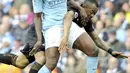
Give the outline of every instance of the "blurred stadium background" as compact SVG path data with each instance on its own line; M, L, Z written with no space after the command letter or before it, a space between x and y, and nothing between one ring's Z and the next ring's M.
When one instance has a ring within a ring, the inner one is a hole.
M130 0L97 0L99 3L100 7L98 12L93 19L94 19L95 23L95 27L99 36L111 46L114 50L122 52L127 55L130 55ZM33 21L34 15L32 11L32 7L31 0L0 0L0 52L1 54L10 52L18 55L20 54L19 50L22 49L23 45L27 42L25 40L26 38L27 32L29 27L32 23ZM55 73L86 73L86 67L85 69L86 63L86 55L85 55L81 52L77 50L71 50L73 49L69 50L58 64L56 69L52 72ZM125 59L116 59L111 56L105 52L101 50L100 49L99 63L97 73L130 73L130 61ZM22 70L13 66L0 63L0 73L28 73L29 70L32 65L33 64L28 65L26 68Z

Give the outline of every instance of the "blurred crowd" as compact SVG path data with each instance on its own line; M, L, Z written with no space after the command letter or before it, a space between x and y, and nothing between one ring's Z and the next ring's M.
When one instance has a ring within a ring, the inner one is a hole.
M96 30L100 37L101 38L109 45L113 48L112 49L123 53L126 55L130 55L130 0L97 0L99 3L99 10L95 16L93 18ZM32 11L32 7L31 0L0 0L0 54L7 53L11 53L19 55L21 50L26 42L26 37L28 30L30 26L33 22L34 15ZM86 73L86 62L87 56L78 50L73 49L69 49L61 59L58 64L56 69L52 72L55 73ZM130 61L126 59L117 59L113 57L107 53L102 50L100 50L99 59L99 63L97 73L130 73ZM32 64L31 64L28 66L23 70L16 68L12 66L8 66L3 64L0 64L0 73L4 72L3 71L6 73L28 73L29 70Z

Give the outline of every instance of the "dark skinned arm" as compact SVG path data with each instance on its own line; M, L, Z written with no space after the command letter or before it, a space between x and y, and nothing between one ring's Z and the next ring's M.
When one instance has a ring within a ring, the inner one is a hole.
M41 17L42 13L35 13L34 21L35 25L35 28L37 36L37 41L33 48L29 54L31 56L32 56L36 53L40 46L42 46L42 26Z
M71 24L72 26L72 21L74 18L74 12L72 11L68 11L65 16L64 19L64 33L60 44L59 49L58 49L61 54L64 54L62 53L68 49L67 44L70 30Z
M103 50L107 52L113 56L113 57L118 58L128 58L128 56L126 56L120 52L115 51L110 48L98 35L96 31L95 30L93 31L88 33L98 47Z

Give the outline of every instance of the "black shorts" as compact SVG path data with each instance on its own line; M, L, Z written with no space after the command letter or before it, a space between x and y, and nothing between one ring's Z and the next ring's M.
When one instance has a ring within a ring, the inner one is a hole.
M26 37L25 35L26 39L26 44L28 47L23 49L23 51L26 51L24 52L28 51L32 50L32 49L37 41L37 37L34 24L32 25L31 25L28 31L28 33ZM46 50L43 48L39 48L39 50L44 51ZM43 40L42 38L42 42L44 45L44 37L42 35ZM42 32L41 31L41 33L42 33Z
M33 63L31 62L35 61L35 57L33 56L29 56L29 52L31 51L33 47L29 47L31 46L27 43L22 50L20 50L26 57L28 59L29 63ZM45 51L45 46L44 45L40 47L38 51L38 52L41 51Z
M29 29L28 34L26 37L28 38L26 38L26 42L27 42L22 50L20 50L26 57L29 61L29 62L33 62L35 60L34 56L29 56L29 52L33 49L34 46L37 41L37 36L35 30L35 26L33 25L31 25ZM45 47L43 44L39 49L38 51L45 51ZM42 35L43 38L42 43L44 44L44 37ZM42 32L41 31L41 33L42 33Z
M29 42L30 47L33 47L37 41L37 35L35 30L35 26L33 25L31 25L28 31L28 33L26 37L27 37L26 40L28 44ZM42 42L44 45L44 37L42 35ZM43 34L42 31L41 33Z

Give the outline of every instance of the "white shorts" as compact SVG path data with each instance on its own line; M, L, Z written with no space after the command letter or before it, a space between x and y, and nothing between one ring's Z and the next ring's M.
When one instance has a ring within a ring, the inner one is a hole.
M64 33L63 28L64 30L63 26L54 26L48 29L49 30L44 31L45 45L45 49L53 47L59 47L61 40L63 36L63 31ZM69 38L68 43L68 47L71 48L72 48L73 44L78 37L83 33L86 31L84 29L79 27L76 23L73 22L71 27L70 30Z

